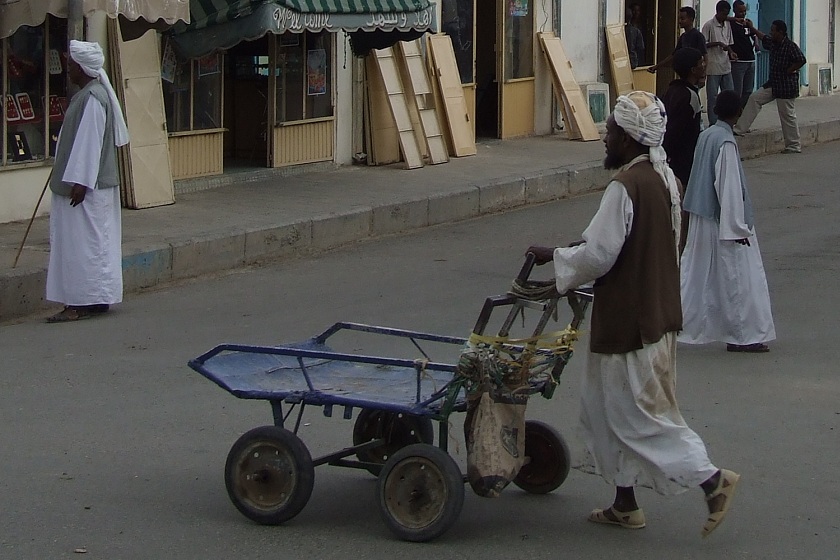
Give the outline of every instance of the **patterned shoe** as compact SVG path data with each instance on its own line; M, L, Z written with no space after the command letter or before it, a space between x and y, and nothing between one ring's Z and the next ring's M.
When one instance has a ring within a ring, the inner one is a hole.
M701 535L705 538L721 524L731 504L740 475L732 471L721 469L720 476L717 488L705 498L710 505L710 512L707 520L702 530ZM715 501L715 510L711 511L713 501Z
M627 512L621 512L611 507L605 510L599 509L593 510L589 515L588 520L595 523L617 525L629 529L640 529L646 526L644 514L641 508Z

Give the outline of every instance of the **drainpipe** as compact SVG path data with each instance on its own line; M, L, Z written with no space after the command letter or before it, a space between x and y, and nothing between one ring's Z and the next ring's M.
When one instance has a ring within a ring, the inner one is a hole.
M807 3L806 0L800 0L799 21L799 34L798 43L803 53L807 58L806 47L806 41L807 35L806 31L807 27L806 8ZM804 86L808 86L808 73L807 68L808 64L806 63L800 70L800 84Z

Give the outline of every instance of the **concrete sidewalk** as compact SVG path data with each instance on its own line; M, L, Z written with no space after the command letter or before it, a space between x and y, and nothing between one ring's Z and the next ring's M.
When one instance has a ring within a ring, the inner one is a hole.
M557 135L510 141L479 141L477 155L415 170L403 170L402 166L325 168L296 174L244 173L181 183L175 205L151 209L123 211L123 268L126 293L172 281L336 247L346 243L563 198L604 188L611 174L602 168L603 142L574 142ZM34 313L56 305L43 300L49 249L48 218L36 219L16 269L10 268L26 228L27 222L0 223L0 322ZM796 107L804 146L840 139L840 95L799 99ZM738 139L743 157L748 158L779 152L783 148L778 115L772 103L761 112L750 134Z

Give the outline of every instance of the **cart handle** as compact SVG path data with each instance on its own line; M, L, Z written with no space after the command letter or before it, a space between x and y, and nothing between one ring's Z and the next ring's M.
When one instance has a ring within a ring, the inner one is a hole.
M529 277L532 271L535 264L536 259L536 255L532 252L529 251L525 257L525 261L516 279L520 282L525 282Z

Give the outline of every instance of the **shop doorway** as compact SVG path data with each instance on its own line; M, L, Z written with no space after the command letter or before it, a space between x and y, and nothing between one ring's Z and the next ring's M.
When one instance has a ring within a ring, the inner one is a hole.
M758 28L763 32L769 34L771 25L774 20L782 20L788 25L788 35L792 36L792 30L793 0L762 0L758 6ZM763 49L756 56L756 86L759 87L769 79L769 52Z
M227 51L224 90L224 166L227 171L251 167L270 167L268 126L269 118L269 36L264 37L254 41L243 41Z
M511 138L527 136L534 133L535 92L534 75L534 6L531 0L495 0L484 5L476 14L476 133L477 137Z
M480 10L475 11L476 30L475 35L475 78L476 88L475 113L476 137L493 138L499 138L499 86L496 75L496 40L497 2L493 1L484 3Z
M678 27L678 4L672 0L660 1L656 11L655 44L655 54L657 62L664 60L673 53L676 45L679 31ZM663 94L676 76L671 65L661 71L657 71L656 80L656 92Z
M679 31L678 26L678 17L679 3L675 0L634 0L627 3L627 9L631 15L630 24L636 27L641 31L645 46L644 52L638 66L633 71L634 88L655 93L663 93L675 76L671 66L659 69L655 75L647 72L648 68L671 55L675 47Z

